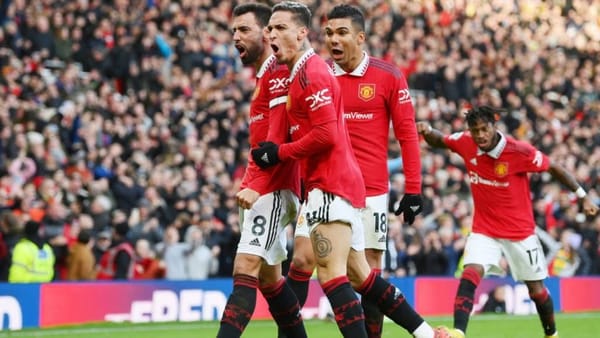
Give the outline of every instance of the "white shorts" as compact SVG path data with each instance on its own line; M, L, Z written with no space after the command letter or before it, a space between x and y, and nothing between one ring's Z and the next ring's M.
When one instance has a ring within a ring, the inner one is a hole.
M296 218L299 202L297 196L289 190L279 190L259 197L250 210L240 209L241 227L241 237L238 246L237 253L242 253L254 255L262 257L268 265L276 265L287 259L287 252L286 247L287 241L285 227Z
M295 231L295 236L308 237L310 233L315 229L315 225L322 223L341 222L350 224L352 229L352 240L351 247L357 251L364 251L364 233L360 210L354 207L345 199L330 193L324 192L319 189L314 189L309 192L307 200L301 205Z
M475 233L471 233L467 239L464 254L463 264L478 264L483 266L486 274L500 274L504 272L500 266L500 261L503 253L507 261L513 278L517 281L533 281L546 279L548 275L544 253L538 238L536 235L532 235L521 241L513 241L505 239L495 239L485 235Z
M388 221L387 215L388 205L388 193L380 195L366 198L366 208L361 210L361 214L364 230L365 248L385 251L386 249Z

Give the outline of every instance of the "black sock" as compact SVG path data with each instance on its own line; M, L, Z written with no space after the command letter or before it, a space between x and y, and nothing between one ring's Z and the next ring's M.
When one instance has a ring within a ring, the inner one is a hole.
M305 271L297 269L292 263L291 265L286 279L286 283L290 290L292 290L298 300L301 309L304 305L307 298L310 280L312 275L312 271ZM286 338L287 336L285 332L280 328L278 328L278 338Z
M339 276L321 285L329 300L333 310L338 327L344 337L351 338L368 338L366 331L363 312L359 301L354 291L351 286L347 276Z
M542 292L535 294L530 294L530 298L535 302L537 311L542 324L545 335L549 336L554 334L556 332L556 328L554 316L553 301L545 287Z
M467 268L463 272L459 285L455 299L454 308L454 328L460 329L462 332L466 333L468 323L473 307L474 297L475 291L481 279L481 277L475 269L471 268Z
M307 336L300 312L300 307L297 299L293 292L286 283L284 279L281 279L278 283L260 288L269 305L269 310L277 324L280 331L285 332L286 337L291 338L306 338Z
M363 298L377 304L378 308L387 316L410 333L412 333L425 321L412 307L406 300L403 294L396 287L379 276L372 271L358 291L363 295Z
M303 307L305 303L307 298L310 279L312 275L312 271L304 271L298 269L292 264L290 267L287 277L286 282L292 291L295 293L298 300L301 308Z
M369 338L380 338L382 334L383 319L384 315L379 309L376 303L366 297L361 298L361 303L365 317L365 320L367 332ZM373 274L380 275L380 269L373 269Z
M240 337L245 328L250 320L256 305L256 292L258 285L258 279L252 276L240 274L233 277L233 290L228 300L220 323L220 327L216 338L233 338Z

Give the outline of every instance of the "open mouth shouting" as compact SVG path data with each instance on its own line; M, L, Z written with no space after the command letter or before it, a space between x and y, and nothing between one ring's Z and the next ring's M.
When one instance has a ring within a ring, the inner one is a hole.
M273 54L277 57L278 57L279 51L280 50L279 46L275 44L272 44L270 45L272 50L273 50Z
M333 60L339 60L343 58L344 54L344 53L343 49L335 47L331 47L330 49L330 53Z
M245 60L243 59L247 58L248 54L246 47L241 44L235 44L235 47L238 51L240 58L240 59Z

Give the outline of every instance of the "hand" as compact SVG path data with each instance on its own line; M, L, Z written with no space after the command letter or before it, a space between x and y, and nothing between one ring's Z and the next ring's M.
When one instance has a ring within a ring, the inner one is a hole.
M417 131L420 134L426 135L429 134L432 130L432 126L428 123L430 122L418 122L416 123Z
M583 201L583 209L585 214L589 216L595 216L598 214L599 208L589 196L590 195L586 195Z
M278 155L278 150L279 146L272 142L262 142L258 144L260 147L251 150L251 155L254 161L260 168L264 169L275 165L280 162Z
M252 206L260 196L261 195L257 192L249 188L245 188L237 193L236 196L237 202L240 207L246 209L250 209Z
M404 213L404 221L410 225L413 224L416 215L417 215L422 211L423 207L423 202L420 194L405 194L400 202L399 207L395 210L395 214L398 215Z

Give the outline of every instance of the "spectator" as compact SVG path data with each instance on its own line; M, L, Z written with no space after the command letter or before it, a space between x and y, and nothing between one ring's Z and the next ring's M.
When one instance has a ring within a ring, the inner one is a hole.
M53 251L49 244L44 239L43 228L41 228L39 222L29 221L25 223L23 231L23 237L16 245L13 252L8 281L14 283L49 282L53 280L55 259Z
M179 233L175 227L170 226L165 230L163 242L158 245L158 250L161 254L161 255L165 269L165 278L169 280L183 280L187 279L185 258L185 253L188 248L187 244L179 242Z
M159 279L164 277L164 270L151 247L149 241L145 239L138 239L135 243L135 258L133 279Z
M19 239L18 235L21 231L18 218L9 210L0 211L0 282L8 280L9 269L11 265L12 255L13 250Z
M93 243L92 252L94 256L94 260L96 263L96 272L99 268L99 264L101 259L111 246L111 231L106 230L97 234Z
M68 246L69 240L67 237L69 224L66 221L67 211L65 206L59 201L55 201L48 204L46 210L45 215L41 222L44 228L45 241L52 247L56 261L56 275L59 280L66 275L66 260L68 253Z
M126 223L119 223L114 226L112 234L112 240L111 247L104 253L99 262L99 270L97 275L97 279L102 280L117 280L132 279L134 275L134 249L127 239L127 235L129 231L129 225Z
M218 259L217 259L219 252L215 246L212 250L204 243L204 235L201 229L195 226L188 228L185 241L187 247L184 252L184 256L187 275L187 279L196 280L204 280L216 274L218 270Z
M446 274L448 270L448 257L443 249L443 245L438 232L434 229L431 229L426 232L422 245L419 250L414 256L410 257L414 262L416 268L416 272L418 275L433 276L442 276Z
M66 260L67 272L67 280L96 280L96 271L95 267L96 261L91 248L91 234L89 230L85 229L79 231L77 238L77 242L70 247Z

